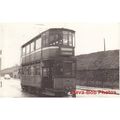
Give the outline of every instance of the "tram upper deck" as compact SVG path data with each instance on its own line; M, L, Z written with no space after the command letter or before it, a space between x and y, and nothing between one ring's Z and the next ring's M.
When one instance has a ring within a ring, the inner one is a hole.
M22 53L21 57L22 61L22 65L30 64L38 61L38 62L42 60L49 59L57 58L61 56L64 57L69 57L74 56L75 40L75 31L69 29L61 28L50 28L52 29L48 29L48 30L41 33L37 36L33 38L33 39L26 43L22 46Z

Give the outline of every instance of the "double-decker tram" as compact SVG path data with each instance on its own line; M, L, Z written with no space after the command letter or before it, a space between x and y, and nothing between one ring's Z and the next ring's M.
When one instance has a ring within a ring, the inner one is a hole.
M61 28L52 28L41 33L28 42L23 45L22 44L21 50L22 48L21 61L21 86L23 90L35 92L48 95L57 96L61 96L65 95L69 92L76 89L76 79L75 81L76 73L76 60L74 56L75 42L75 31L69 29Z

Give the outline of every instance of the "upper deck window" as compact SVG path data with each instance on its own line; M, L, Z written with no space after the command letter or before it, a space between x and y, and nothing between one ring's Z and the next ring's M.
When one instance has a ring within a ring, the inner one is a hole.
M22 49L22 54L24 57L26 50L26 48L24 46Z
M34 42L32 42L31 45L31 52L35 51L34 50Z
M46 38L45 34L46 33L42 34L42 46L45 47L46 45Z
M41 36L40 38L36 40L36 49L40 49L41 47Z
M26 50L26 54L30 53L30 45L27 45Z
M53 30L51 31L50 32L49 40L49 44L50 46L54 45L52 46L56 45L60 45L63 46L61 45L66 46L72 46L70 47L74 46L74 32L67 30Z
M63 45L69 45L69 33L67 31L63 31Z
M63 45L68 46L74 46L74 33L67 31L63 31Z
M48 40L49 36L49 32L48 31L42 34L42 47L48 47L49 45L49 40L48 42L49 38Z
M62 31L60 30L52 30L54 31L50 31L49 41L49 45L52 46L53 45L57 45L62 44L62 37L63 39L62 35ZM60 43L60 41L61 41L61 42Z
M72 33L70 31L69 34L69 46L73 46L73 40L74 42L73 37L74 37Z

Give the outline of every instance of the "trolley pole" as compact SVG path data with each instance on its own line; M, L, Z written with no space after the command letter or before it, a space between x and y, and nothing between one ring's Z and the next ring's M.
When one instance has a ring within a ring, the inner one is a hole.
M104 37L104 51L106 51L106 42Z

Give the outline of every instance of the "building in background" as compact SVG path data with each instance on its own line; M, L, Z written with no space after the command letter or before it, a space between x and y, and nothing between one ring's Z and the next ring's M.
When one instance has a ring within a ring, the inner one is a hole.
M10 77L18 79L20 78L19 73L20 66L17 65L15 66L1 70L1 76L5 76L5 74L9 74L10 76Z
M76 56L77 62L77 84L83 86L99 87L102 88L113 88L118 89L119 87L119 50L111 50L107 51L97 52L95 53L87 54Z

